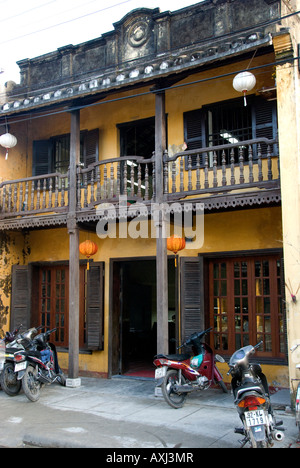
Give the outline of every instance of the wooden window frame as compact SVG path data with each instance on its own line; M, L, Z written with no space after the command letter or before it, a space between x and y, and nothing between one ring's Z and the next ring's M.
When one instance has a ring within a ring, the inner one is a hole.
M271 251L241 252L236 252L203 256L205 259L205 275L207 279L205 286L206 321L210 326L214 326L213 313L214 300L212 279L212 264L218 262L224 262L231 266L231 272L228 276L230 284L226 286L234 293L234 283L233 268L234 262L247 261L251 266L252 271L248 272L249 283L248 287L250 291L248 295L250 313L249 314L249 338L250 344L256 344L257 340L256 333L256 323L257 315L255 311L255 297L253 293L255 286L254 266L256 261L269 260L272 270L270 278L273 294L271 298L271 321L272 351L258 351L258 355L267 361L278 362L285 361L287 353L286 346L286 322L285 324L284 298L282 252L276 249ZM236 350L235 335L235 325L234 321L235 317L232 313L234 309L234 295L232 292L228 297L229 302L227 310L231 311L228 315L228 349L216 349L215 351L229 357ZM214 333L211 333L210 342L214 349ZM277 261L281 262L280 274L279 275ZM281 343L279 336L280 326L284 329L281 334ZM277 313L280 307L280 314Z
M90 269L88 272L86 266L87 261L80 261L80 307L81 311L80 318L80 339L79 346L81 351L91 351L95 350L100 351L104 349L104 262L90 262ZM63 269L68 270L69 266L69 261L63 261L61 262L37 262L26 265L12 265L12 284L11 303L10 328L14 329L22 324L24 329L35 326L41 325L40 307L39 305L40 295L39 291L40 269ZM64 343L54 341L57 346L62 349L68 349L68 339L64 336ZM52 315L47 329L55 328L55 319ZM66 320L68 321L68 297L65 302ZM69 334L68 333L68 322L65 322L65 335ZM55 284L51 286L53 300L54 294ZM68 280L65 280L66 289L69 287Z

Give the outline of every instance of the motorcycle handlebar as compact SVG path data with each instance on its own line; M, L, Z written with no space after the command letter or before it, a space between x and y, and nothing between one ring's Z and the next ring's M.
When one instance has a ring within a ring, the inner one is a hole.
M180 349L185 346L190 344L193 340L193 339L197 339L199 336L203 336L213 329L213 327L210 327L202 332L194 333L180 346L176 349Z

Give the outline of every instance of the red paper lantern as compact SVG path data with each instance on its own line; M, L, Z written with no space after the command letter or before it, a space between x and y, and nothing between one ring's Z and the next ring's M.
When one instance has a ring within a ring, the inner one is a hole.
M85 242L80 243L79 248L80 253L88 258L87 268L89 271L89 259L91 256L96 254L98 250L98 246L94 242L90 240L83 241Z

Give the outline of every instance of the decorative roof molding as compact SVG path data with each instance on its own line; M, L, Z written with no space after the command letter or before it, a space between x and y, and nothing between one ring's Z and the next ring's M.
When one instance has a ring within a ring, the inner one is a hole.
M152 81L160 78L198 68L272 44L271 32L276 29L274 25L257 26L279 17L280 0L270 7L262 0L247 2L240 0L205 0L204 2L173 12L160 13L159 9L149 9L143 8L131 11L121 20L114 24L114 30L105 34L98 38L75 46L67 45L51 53L31 59L26 59L19 62L21 74L21 84L14 86L7 99L0 109L0 116L41 107L51 104L89 95L96 94Z

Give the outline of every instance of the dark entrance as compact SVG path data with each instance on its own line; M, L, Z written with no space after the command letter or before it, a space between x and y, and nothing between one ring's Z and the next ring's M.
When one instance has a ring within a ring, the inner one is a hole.
M156 264L155 259L135 259L122 261L118 260L112 261L113 289L111 321L111 361L112 375L121 374L154 377L153 357L156 353L157 333L156 288ZM176 299L177 283L176 279L174 259L170 259L168 268L169 284L169 352L175 352L176 346L176 320L177 314Z

